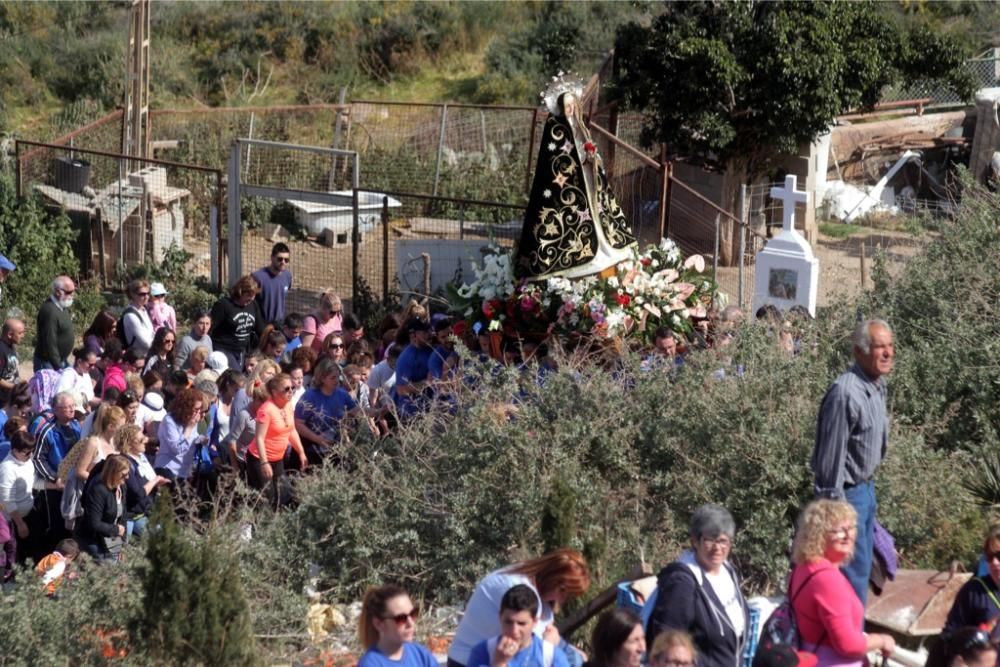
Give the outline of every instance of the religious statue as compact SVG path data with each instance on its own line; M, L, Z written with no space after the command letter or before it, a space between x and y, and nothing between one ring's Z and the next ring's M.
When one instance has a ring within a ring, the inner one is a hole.
M514 266L516 277L536 280L559 276L573 278L610 272L619 262L631 258L636 241L620 206L608 186L603 164L584 122L578 104L583 92L582 81L569 79L560 72L542 95L545 105L551 114L544 126L535 173Z

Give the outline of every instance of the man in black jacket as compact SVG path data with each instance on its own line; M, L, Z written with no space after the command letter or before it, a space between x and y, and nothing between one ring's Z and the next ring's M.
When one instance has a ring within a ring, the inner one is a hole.
M56 277L52 284L52 295L41 306L37 315L36 340L33 361L34 371L45 369L60 370L68 366L68 358L74 346L75 335L69 309L73 303L76 289L73 280L67 275Z

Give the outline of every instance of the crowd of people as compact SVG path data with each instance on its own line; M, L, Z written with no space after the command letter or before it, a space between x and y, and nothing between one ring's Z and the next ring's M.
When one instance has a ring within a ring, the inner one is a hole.
M361 428L381 436L422 411L449 406L464 363L454 345L460 339L483 361L530 371L540 382L554 366L543 343L495 339L483 326L464 327L413 302L369 332L332 291L323 292L311 313L288 312L286 298L292 283L288 245L273 246L269 265L236 281L229 292L181 331L165 285L136 278L127 285L128 303L120 314L103 309L84 332L75 331L70 313L76 288L70 276L56 277L36 319L32 375L22 378L19 348L29 325L13 316L0 327L0 568L5 584L13 581L16 563L34 562L46 591L54 596L82 553L100 564L120 559L130 543L145 536L154 499L162 488L210 501L221 475L238 475L277 508L288 501L287 470L305 471L335 459L344 435ZM620 608L604 614L593 629L589 660L560 636L553 620L561 605L588 592L591 576L581 553L564 549L487 574L473 590L448 655L449 667L544 665L638 667L645 660L657 667L743 667L752 629L739 577L729 558L736 532L734 518L722 507L706 505L693 512L689 548L663 570L641 617ZM894 653L892 635L864 631L864 609L875 570L892 575L896 560L879 545L873 477L889 449L885 383L895 357L891 328L882 320L865 320L852 335L855 364L832 384L819 409L813 462L816 498L801 513L791 555L793 566L787 588L802 645L761 647L755 666L858 667L869 652ZM993 638L984 628L1000 615L1000 528L986 536L980 573L959 592L942 640L931 654L932 667L983 667L996 661ZM434 656L413 641L417 611L405 590L388 584L370 591L364 599L360 638L367 650L363 665L431 665ZM744 314L728 307L685 339L668 330L658 331L641 369L671 369L683 363L685 348L725 349ZM756 316L773 325L780 348L792 356L802 350L795 322L809 313L781 313L765 307ZM12 271L0 256L0 279ZM720 377L742 370L723 364Z

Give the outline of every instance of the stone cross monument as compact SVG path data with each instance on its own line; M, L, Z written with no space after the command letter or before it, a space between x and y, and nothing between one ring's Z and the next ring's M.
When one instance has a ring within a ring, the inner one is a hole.
M771 303L784 311L795 305L803 305L814 316L816 306L819 263L806 239L795 228L795 207L798 202L808 205L809 193L796 190L797 178L788 174L783 187L773 187L770 192L772 198L783 201L783 224L781 232L767 243L765 247L756 257L755 280L753 306L754 310Z

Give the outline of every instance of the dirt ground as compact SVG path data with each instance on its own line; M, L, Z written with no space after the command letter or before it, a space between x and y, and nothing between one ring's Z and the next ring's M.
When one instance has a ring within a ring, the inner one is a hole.
M843 240L819 234L819 238L813 249L820 263L820 276L817 300L819 306L827 306L843 299L855 296L865 287L871 287L871 274L874 256L880 250L886 254L890 275L897 276L907 262L919 253L928 241L928 237L918 237L905 232L876 230L870 233L859 233ZM864 255L865 281L862 285L862 251Z

